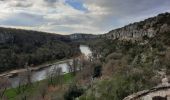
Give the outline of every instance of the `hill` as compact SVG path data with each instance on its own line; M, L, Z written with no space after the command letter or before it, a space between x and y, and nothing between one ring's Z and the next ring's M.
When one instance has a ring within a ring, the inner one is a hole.
M170 13L164 13L151 18L147 19L143 21L134 23L118 29L113 30L103 35L103 39L99 39L94 41L88 42L93 52L93 56L95 57L97 61L101 63L102 67L102 70L97 72L103 75L95 77L90 86L83 95L79 97L79 100L121 100L127 96L131 94L135 93L139 91L152 89L154 87L161 84L162 79L168 79L170 75L170 65L169 61L170 57ZM165 93L161 95L166 95Z
M154 17L150 18L143 21L128 25L122 28L117 29L113 30L106 34L97 36L98 37L104 37L102 38L88 39L84 39L83 43L89 46L92 52L92 56L89 56L89 59L84 58L82 55L79 60L74 59L72 65L69 67L75 69L79 68L80 70L77 71L75 70L71 73L63 75L57 74L53 77L50 77L45 80L40 82L40 84L36 84L28 86L28 90L25 90L29 93L22 93L16 94L17 98L21 98L24 96L30 100L35 100L32 98L49 98L55 100L118 100L122 100L129 95L136 93L138 94L138 91L148 90L153 93L153 87L162 84L161 80L164 79L164 83L168 84L168 79L170 76L170 32L169 27L170 13L164 13ZM17 43L13 46L8 46L7 44L15 43L14 41L10 42L1 42L5 44L1 52L7 52L5 57L5 61L10 61L17 58L11 58L14 56L7 56L15 54L19 56L19 58L25 57L25 55L32 58L27 61L31 62L34 57L38 57L38 61L41 58L50 58L54 56L52 55L57 55L57 57L65 57L61 54L65 54L67 53L62 51L72 50L65 47L70 47L70 42L67 42L72 40L71 45L75 46L75 40L82 38L82 35L72 34L74 35L64 37L66 36L61 36L68 41L63 40L57 39L57 41L52 39L46 39L51 42L44 42L39 46L32 46L34 47L33 51L25 52L25 50L33 50L31 49L25 49L20 54L15 51L26 46L21 46ZM9 41L12 36L7 36L6 41ZM57 54L53 54L52 52L56 52L56 50L59 50ZM72 52L71 54L75 54L73 51L78 52L74 49ZM66 77L69 81L63 81ZM9 90L15 92L19 87L14 90ZM33 90L30 93L30 86ZM15 49L15 45L19 48L19 49ZM59 46L58 42L63 43ZM16 53L10 53L11 50ZM46 59L39 61L48 61ZM11 94L7 90L7 94ZM92 36L86 35L90 38ZM167 94L160 94L166 96L166 95ZM35 93L33 91L39 91ZM146 93L146 91L141 94ZM0 53L2 55L4 53ZM6 57L10 57L7 59ZM68 55L65 56L68 57Z
M79 52L78 45L75 43L73 44L68 36L61 35L48 33L42 32L33 31L17 29L5 28L0 27L0 72L13 69L23 68L26 63L33 66L38 65L44 63L48 61L66 58L71 58L69 57L75 56L80 53Z

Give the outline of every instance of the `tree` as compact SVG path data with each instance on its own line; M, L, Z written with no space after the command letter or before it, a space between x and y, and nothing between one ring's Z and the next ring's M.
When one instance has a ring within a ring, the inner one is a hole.
M78 69L78 59L74 58L73 59L73 65L72 63L73 69L73 75L76 75L76 73Z
M4 77L0 77L0 99L2 99L5 93L5 92L10 85L10 83L8 79L9 78Z
M89 63L88 59L86 59L85 55L83 55L79 57L79 70L81 71L86 67L87 63Z
M79 70L78 65L79 60L75 58L73 58L72 62L68 61L67 64L69 72L69 73L73 73L73 75L76 75L77 70Z
M66 63L68 67L68 73L74 72L73 71L73 67L70 61L67 61Z
M31 77L32 77L31 69L29 67L27 63L25 65L25 71L20 73L19 74L18 88L17 86L16 90L17 95L18 94L22 94L20 93L24 94L25 90L26 92L27 87L31 85L32 83ZM25 94L24 97L21 98L25 98Z
M84 84L91 84L92 80L93 72L93 67L92 62L88 61L84 61L86 62L83 62L83 69L78 72L75 78L77 83ZM81 65L81 62L80 63Z
M51 85L55 86L56 85L62 83L62 68L58 66L54 66L52 71L48 71L47 73L48 79L48 84Z
M31 77L32 75L30 67L29 68L28 63L25 64L26 69L26 73L27 85L31 85L32 82Z
M58 85L60 84L61 86L62 82L62 78L63 80L62 75L62 68L60 67L56 67L58 68L55 68L54 72L54 76L55 84Z
M21 94L22 92L22 94L26 91L27 85L27 78L25 77L27 77L25 73L23 71L22 73L19 73L18 77L19 75L18 83L18 87L16 89L16 94Z
M39 95L40 93L40 98L42 98L42 100L44 100L46 95L47 95L48 91L48 83L49 82L46 81L42 82L39 84L38 91L37 91ZM37 96L37 95L36 94L36 96Z

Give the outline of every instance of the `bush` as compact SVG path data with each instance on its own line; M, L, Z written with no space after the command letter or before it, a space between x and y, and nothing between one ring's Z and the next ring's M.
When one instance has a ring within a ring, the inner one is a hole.
M78 97L82 95L84 92L85 91L81 88L77 88L79 87L76 85L72 85L74 86L70 86L68 90L64 95L64 99L67 100L73 100Z
M98 65L94 67L93 76L93 78L100 77L102 74L102 66L100 65Z

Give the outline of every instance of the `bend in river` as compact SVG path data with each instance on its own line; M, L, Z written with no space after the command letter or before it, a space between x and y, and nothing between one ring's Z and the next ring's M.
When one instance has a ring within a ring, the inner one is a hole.
M33 79L30 79L34 82L42 80L47 78L47 72L52 72L53 69L59 67L61 68L63 73L68 73L69 71L68 72L68 67L67 62L69 62L67 61L72 62L72 59L68 60L67 60L60 63L57 63L51 66L40 70L34 71L32 71L32 77L31 78ZM81 53L85 55L87 58L92 53L89 47L85 45L80 45L80 49ZM18 86L19 82L19 76L14 76L16 77L9 78L9 79L11 83L12 87L14 87Z

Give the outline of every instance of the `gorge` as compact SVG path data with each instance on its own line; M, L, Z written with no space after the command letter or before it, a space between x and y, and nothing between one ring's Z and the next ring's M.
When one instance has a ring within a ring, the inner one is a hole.
M55 63L49 64L51 65L44 68L37 70L34 71L34 69L31 73L33 74L31 74L31 78L32 82L40 81L46 79L47 77L47 73L51 73L54 68L56 68L60 67L62 69L62 73L65 74L69 72L68 69L69 71L68 67L67 62L72 63L72 59L67 59L69 60L65 60L60 62L60 61ZM19 83L19 78L18 74L22 72L17 72L19 73L14 73L18 75L9 75L12 77L10 78L9 79L12 87L17 87ZM84 54L87 58L92 53L89 47L84 45L80 45L80 47L79 47L82 54L83 56ZM8 74L7 72L6 75Z

